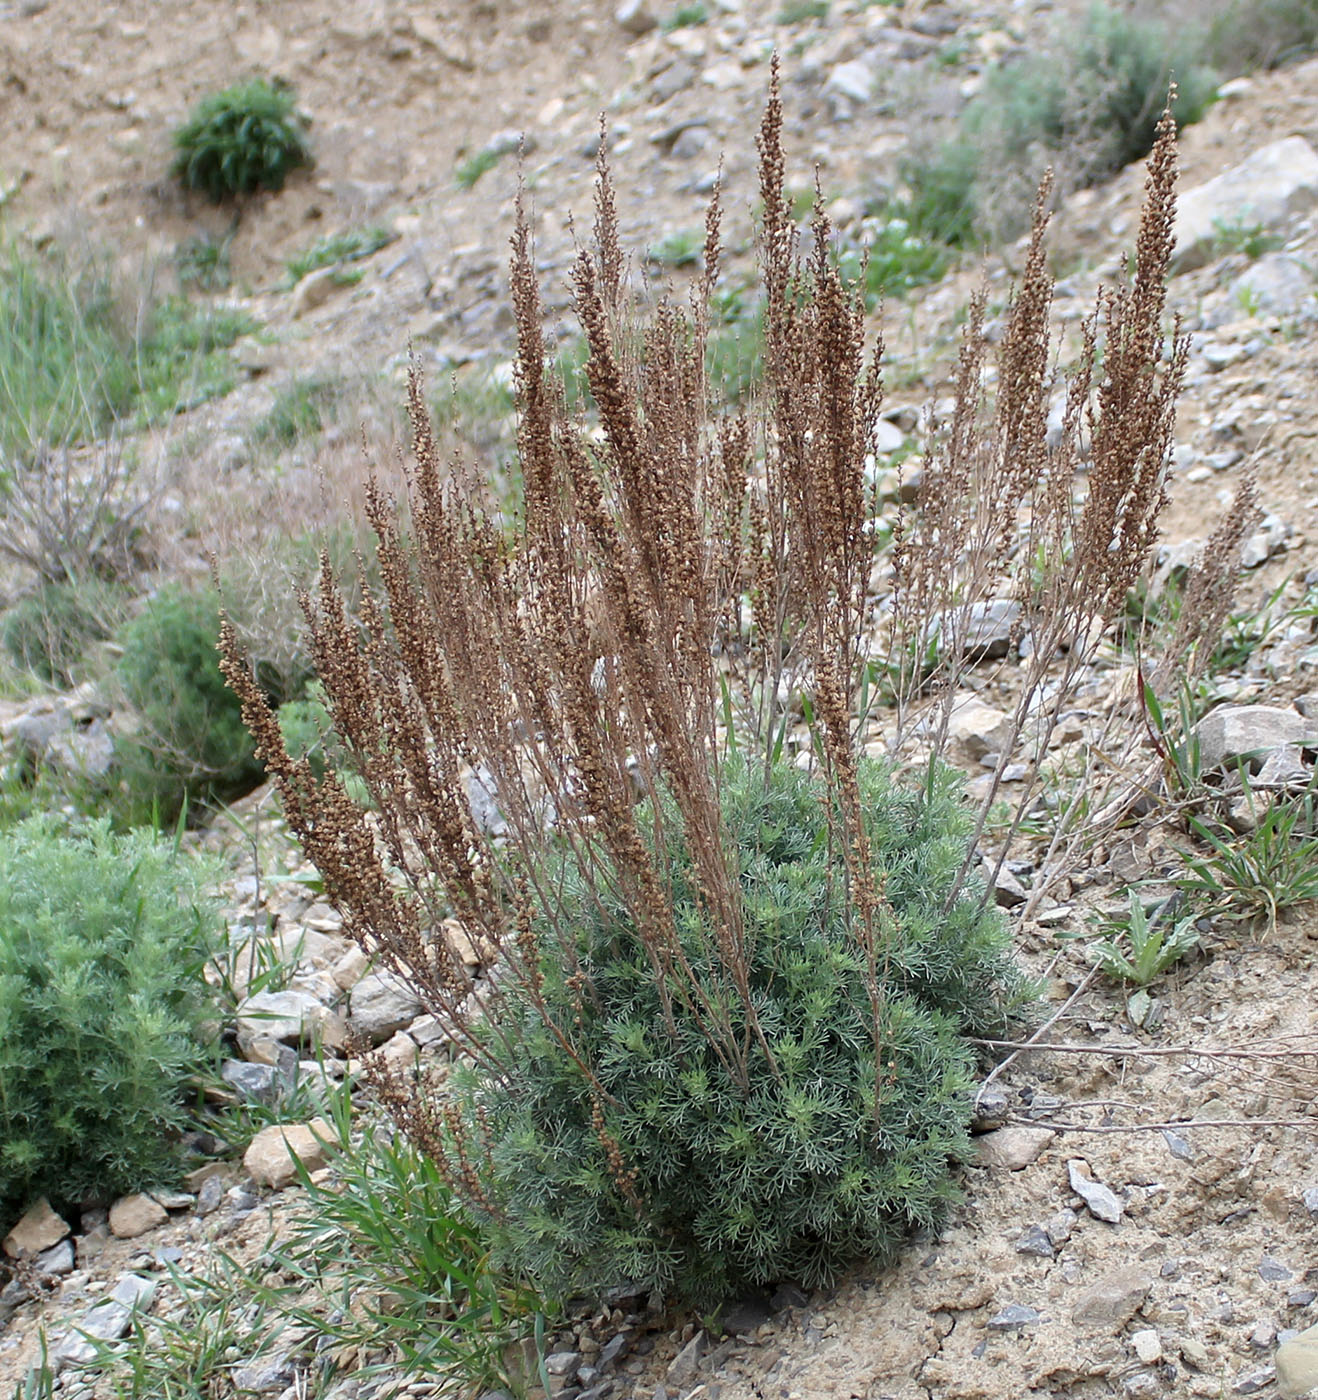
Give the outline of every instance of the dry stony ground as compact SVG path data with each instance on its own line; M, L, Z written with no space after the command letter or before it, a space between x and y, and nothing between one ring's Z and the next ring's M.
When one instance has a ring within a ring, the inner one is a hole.
M222 234L229 216L182 197L164 177L170 129L198 96L254 69L288 77L315 118L316 172L246 209L231 247L236 287L264 329L236 393L189 415L161 444L178 464L179 492L220 481L195 509L185 553L198 559L220 530L206 513L219 495L260 508L269 490L244 447L244 431L295 373L398 373L409 337L435 373L505 361L510 349L501 285L516 174L507 156L469 192L454 184L454 167L506 131L522 131L550 305L563 308L571 213L589 219L592 139L601 109L610 113L625 236L639 248L700 224L707 178L724 151L733 241L744 238L754 191L752 134L774 44L784 49L790 148L803 184L814 161L842 219L894 170L913 111L945 108L976 75L977 59L1021 43L1053 10L1027 4L940 4L864 10L835 0L827 22L781 27L763 0L715 2L709 25L635 37L618 28L609 2L366 4L0 3L0 179L10 231L113 247L125 278L166 269L176 243L203 228ZM1019 1396L1272 1395L1276 1333L1318 1321L1318 1233L1314 1121L1318 918L1296 915L1264 943L1220 934L1158 987L1163 1019L1155 1032L1134 1031L1119 991L1091 980L1079 952L1035 925L1018 930L1022 959L1046 979L1051 1041L1097 1048L1140 1043L1159 1055L1032 1053L1001 1075L1009 1131L966 1176L966 1199L943 1238L916 1241L901 1263L771 1317L754 1313L691 1374L667 1371L683 1334L659 1334L651 1352L626 1364L615 1395L699 1394L726 1400L969 1400ZM1270 515L1250 596L1316 565L1318 331L1307 289L1240 290L1249 259L1236 252L1173 280L1171 299L1197 337L1180 418L1168 542L1198 538L1251 463ZM267 1228L266 1210L236 1216L229 1205L210 1216L184 1210L143 1237L93 1246L55 1297L20 1308L0 1338L0 1387L8 1389L35 1353L39 1323L56 1329L135 1259L178 1246L184 1268L199 1264L216 1238L255 1253ZM1318 140L1318 64L1252 78L1183 138L1183 188L1190 189L1286 135ZM1062 210L1055 243L1066 280L1056 310L1063 331L1131 236L1141 177L1134 170ZM957 310L981 271L971 266L887 318L897 396L914 402L939 391ZM381 221L398 233L355 287L292 295L276 289L285 259L319 234ZM1289 633L1234 680L1236 698L1285 701L1318 689L1310 639ZM1118 895L1129 881L1175 862L1166 844L1109 850L1075 876L1077 908ZM880 98L870 111L830 94L836 69L876 54ZM1071 1163L1115 1192L1119 1220L1099 1219L1071 1187ZM1300 261L1318 253L1318 215L1297 210L1279 232ZM958 67L935 61L950 38L969 39ZM306 926L307 910L285 903L281 934ZM240 877L231 889L235 912L252 896Z

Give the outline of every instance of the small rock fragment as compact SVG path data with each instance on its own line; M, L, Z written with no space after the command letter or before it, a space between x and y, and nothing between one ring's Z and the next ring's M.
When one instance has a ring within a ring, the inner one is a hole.
M1112 1190L1102 1183L1095 1181L1089 1174L1088 1164L1081 1159L1071 1159L1067 1165L1071 1189L1081 1196L1091 1213L1098 1219L1115 1224L1122 1218L1123 1206Z
M32 1257L53 1247L70 1233L69 1225L54 1211L46 1197L42 1196L33 1203L5 1237L3 1246L5 1254L11 1258Z
M1033 1162L1056 1135L1050 1129L1009 1126L981 1136L975 1142L979 1166L1018 1171Z
M123 1239L135 1238L164 1223L168 1218L168 1212L154 1199L144 1192L120 1198L110 1207L109 1220L110 1231L115 1237Z
M1153 1329L1142 1329L1132 1334L1131 1339L1132 1348L1140 1362L1146 1365L1154 1364L1162 1358L1162 1347L1157 1331Z
M1289 1281L1293 1276L1292 1271L1279 1261L1266 1254L1261 1261L1258 1270L1259 1276L1263 1281L1270 1282Z
M1020 1254L1048 1259L1052 1259L1055 1254L1054 1245L1044 1228L1038 1225L1030 1225L1015 1243L1015 1251Z
M682 1388L693 1383L698 1373L700 1360L704 1347L705 1334L703 1330L698 1332L681 1350L670 1364L665 1377L667 1385Z
M1169 1129L1163 1129L1162 1136L1169 1151L1173 1157L1179 1160L1188 1162L1194 1160L1194 1153L1190 1144L1184 1137Z
M1034 1308L1014 1303L1006 1306L991 1318L986 1325L987 1329L993 1331L1011 1331L1037 1323L1040 1319L1040 1314Z
M1078 1294L1072 1309L1072 1320L1078 1326L1120 1328L1133 1317L1142 1305L1152 1287L1152 1278L1137 1266L1126 1266L1107 1275L1097 1283Z

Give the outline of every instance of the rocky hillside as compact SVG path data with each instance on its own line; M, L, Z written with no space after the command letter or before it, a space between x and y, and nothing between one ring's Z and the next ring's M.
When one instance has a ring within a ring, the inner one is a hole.
M636 281L655 296L686 278L721 164L733 291L750 275L757 125L773 51L781 51L792 186L808 193L816 174L844 245L863 248L925 125L951 118L984 80L985 64L1025 48L1066 6L1022 3L829 4L713 0L691 24L658 0L453 3L116 4L0 3L0 191L7 232L30 244L111 248L125 285L171 284L187 241L223 249L230 285L214 299L241 307L257 326L233 348L236 386L148 435L167 486L158 504L162 570L197 572L211 550L258 551L272 521L324 523L359 485L362 433L379 461L393 452L409 344L449 411L448 430L481 463L507 461L511 325L504 284L520 157L554 335L572 353L567 276L578 230L588 225L602 112ZM1181 867L1176 832L1155 830L1095 852L1061 898L1017 921L1020 957L1044 985L1047 1031L981 1095L980 1153L949 1231L914 1243L899 1265L813 1297L793 1289L741 1301L715 1335L695 1320L664 1331L637 1300L558 1338L554 1393L565 1399L995 1400L1008 1396L1298 1395L1318 1378L1313 1352L1278 1349L1318 1320L1318 1168L1313 1160L1318 1063L1313 907L1301 908L1261 941L1247 928L1215 932L1142 1002L1092 971L1079 939L1092 915L1118 913L1132 882L1170 880ZM1310 590L1318 578L1318 61L1231 81L1202 122L1184 131L1177 265L1169 300L1192 338L1165 528L1164 563L1190 558L1247 473L1255 473L1264 516L1248 542L1237 650L1216 689L1253 727L1216 758L1263 751L1307 779L1318 742L1318 649ZM342 1077L345 1030L368 1035L399 1067L445 1055L434 1019L342 936L339 916L287 875L311 879L265 791L238 808L251 839L217 828L203 839L227 858L238 1052L224 1072L235 1098L310 1108L289 1086ZM0 1385L16 1385L49 1335L69 1400L100 1394L75 1323L104 1338L126 1335L136 1309L177 1307L167 1268L200 1272L218 1246L252 1260L301 1193L277 1132L193 1174L185 1193L128 1199L72 1222L35 1210L12 1240L38 1259L39 1279L0 1296ZM316 169L233 213L184 195L168 177L169 134L197 97L253 70L288 80L311 117ZM1010 245L981 259L959 254L941 279L885 306L892 456L919 450L922 408L946 393L963 306L984 276L1000 305L1021 253ZM1054 221L1059 356L1074 354L1078 320L1131 245L1143 177L1134 167L1104 185L1067 196ZM253 1339L231 1359L233 1385L288 1400L306 1394L306 1346ZM0 730L48 747L87 727L86 697L6 700ZM986 669L959 737L966 768L977 772L1012 684L1010 665ZM288 265L326 236L370 229L378 248L291 278ZM308 385L323 386L323 412L272 450L259 426ZM283 989L247 994L255 938L291 975ZM1084 749L1107 682L1099 678L1067 741ZM331 1390L336 1400L389 1395L389 1375ZM1019 909L1031 871L1014 862L999 901ZM332 1057L322 1064L299 1052L314 1033Z

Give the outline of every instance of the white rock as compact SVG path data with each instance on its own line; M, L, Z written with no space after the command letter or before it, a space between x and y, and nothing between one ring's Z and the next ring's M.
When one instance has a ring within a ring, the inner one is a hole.
M1220 242L1222 228L1244 224L1274 231L1285 227L1291 219L1318 205L1318 152L1302 137L1290 136L1256 150L1243 162L1202 185L1179 194L1174 229L1175 242L1174 271L1183 272L1206 264Z
M1123 1206L1113 1191L1106 1185L1093 1179L1087 1163L1080 1159L1071 1159L1067 1164L1069 1181L1072 1190L1081 1196L1091 1213L1098 1219L1114 1224L1119 1221L1123 1213Z
M1318 747L1318 720L1302 716L1292 709L1265 705L1225 705L1209 712L1194 728L1199 742L1201 766L1207 771L1238 758L1257 757L1256 769L1272 750L1286 747L1299 749Z
M318 998L307 991L289 988L279 992L264 992L245 999L239 1006L237 1016L238 1039L246 1054L248 1045L259 1040L293 1043L318 1037L326 1044L342 1044L342 1027L340 1018Z
M825 93L836 94L859 106L867 104L871 101L877 82L877 73L873 65L864 59L857 59L834 66L824 86Z
M1162 1349L1160 1339L1155 1329L1142 1329L1132 1334L1131 1339L1132 1348L1140 1362L1147 1365L1154 1364L1162 1358Z

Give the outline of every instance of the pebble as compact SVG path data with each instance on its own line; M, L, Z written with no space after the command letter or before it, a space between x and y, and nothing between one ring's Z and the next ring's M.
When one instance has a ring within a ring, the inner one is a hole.
M1152 1288L1152 1278L1140 1268L1132 1265L1114 1271L1078 1294L1072 1308L1072 1320L1076 1326L1120 1328L1140 1309Z
M989 1320L985 1326L991 1331L1011 1331L1040 1322L1040 1314L1033 1308L1020 1304L1013 1303L1006 1306Z
M1139 1361L1147 1366L1153 1364L1161 1359L1163 1353L1160 1339L1155 1329L1141 1329L1131 1335L1131 1346Z
M1071 1189L1082 1198L1091 1214L1100 1220L1114 1224L1120 1221L1123 1211L1123 1206L1112 1190L1102 1183L1095 1181L1090 1174L1088 1164L1081 1159L1071 1159L1067 1165Z
M1048 1259L1052 1259L1056 1255L1053 1243L1045 1229L1038 1225L1030 1225L1015 1243L1015 1251L1019 1254Z
M1194 1160L1194 1153L1190 1143L1184 1137L1169 1129L1163 1129L1162 1136L1169 1151L1174 1158L1187 1162Z

